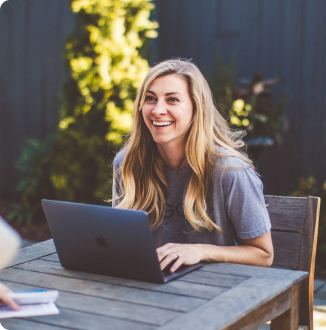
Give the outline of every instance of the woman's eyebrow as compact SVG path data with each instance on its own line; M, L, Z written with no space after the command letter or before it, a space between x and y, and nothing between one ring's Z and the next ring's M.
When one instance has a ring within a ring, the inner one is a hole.
M177 92L168 92L170 93L166 93L166 96L174 94L176 94L183 95L181 93Z
M171 92L164 94L167 96L174 94L178 94L182 96L182 94L178 92ZM148 91L146 92L151 94L156 95L155 92L154 92L150 90L146 90Z

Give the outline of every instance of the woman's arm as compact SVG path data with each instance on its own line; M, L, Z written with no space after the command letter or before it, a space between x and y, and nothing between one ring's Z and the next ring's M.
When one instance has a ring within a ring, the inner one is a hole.
M1 269L8 265L10 261L11 261L18 251L21 241L20 236L8 225L4 219L0 216L0 269Z
M250 239L242 240L243 245L233 246L225 246L203 245L203 256L202 261L215 262L217 261L222 262L240 263L244 264L262 266L271 266L273 259L273 248L271 236L270 232L258 237Z
M4 219L0 215L0 269L8 265L8 264L12 259L17 252L21 242L20 236L6 223ZM18 304L14 302L14 301L9 295L10 291L7 287L0 283L0 302L9 306L15 310L19 310L20 308Z
M224 262L237 263L260 266L270 266L273 261L273 246L270 232L269 232L261 236L255 238L242 240L243 245L233 246L218 246L207 244L183 244L169 243L157 249L158 258L161 264L161 269L163 269L172 262L175 261L170 271L175 271L182 265L191 265L201 261L208 262Z

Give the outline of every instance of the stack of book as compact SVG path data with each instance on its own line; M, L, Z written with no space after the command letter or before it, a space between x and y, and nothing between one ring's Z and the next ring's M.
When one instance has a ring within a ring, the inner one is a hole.
M0 319L16 317L20 317L37 316L43 315L58 314L59 310L54 303L58 297L58 291L54 290L47 290L42 289L38 290L24 291L19 291L10 293L10 296L20 305L21 309L17 311L13 310L9 307L4 305L0 307Z

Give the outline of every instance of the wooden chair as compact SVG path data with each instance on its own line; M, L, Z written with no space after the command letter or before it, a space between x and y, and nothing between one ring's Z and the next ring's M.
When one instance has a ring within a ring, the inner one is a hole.
M299 330L313 330L313 302L315 261L318 230L320 203L320 198L316 197L301 198L295 197L269 196L265 196L265 200L272 224L272 236L274 248L274 259L272 267L276 267L300 270L309 272L309 276L300 289Z

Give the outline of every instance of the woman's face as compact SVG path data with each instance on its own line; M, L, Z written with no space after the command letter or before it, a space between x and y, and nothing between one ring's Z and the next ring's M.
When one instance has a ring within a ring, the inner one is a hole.
M186 80L181 76L174 74L169 74L155 79L149 87L146 93L144 103L142 109L143 118L155 142L163 148L184 148L185 144L185 135L189 127L193 117L193 105L188 90L188 86Z

